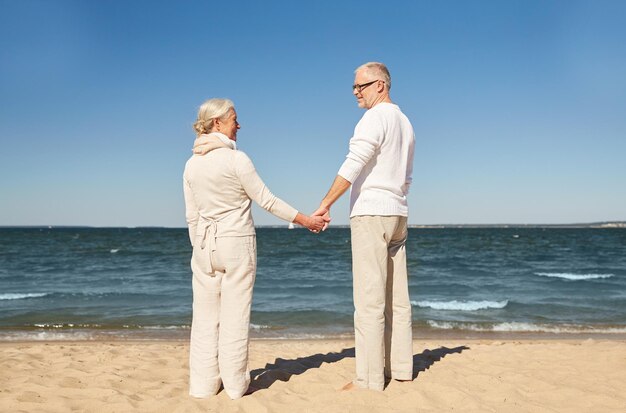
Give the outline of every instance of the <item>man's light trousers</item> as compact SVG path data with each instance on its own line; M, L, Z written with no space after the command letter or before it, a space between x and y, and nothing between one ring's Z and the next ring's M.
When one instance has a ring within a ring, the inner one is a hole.
M350 219L352 244L354 299L355 311L354 315L356 360L356 379L354 383L360 387L383 391L386 376L398 380L412 380L413 370L411 304L409 297L406 258L407 218L399 216L357 216Z

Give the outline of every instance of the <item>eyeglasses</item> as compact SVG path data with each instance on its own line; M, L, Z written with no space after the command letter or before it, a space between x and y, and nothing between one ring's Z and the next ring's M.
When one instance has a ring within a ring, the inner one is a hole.
M361 84L354 84L352 87L353 92L355 91L359 93L363 92L362 91L362 90L376 82L380 80L375 80L370 82Z

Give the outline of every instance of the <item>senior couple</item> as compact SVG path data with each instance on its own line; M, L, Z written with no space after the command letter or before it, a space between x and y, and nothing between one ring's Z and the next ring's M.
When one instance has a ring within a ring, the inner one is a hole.
M222 384L229 397L236 400L251 390L248 362L249 323L256 268L256 241L251 209L251 200L283 220L301 225L314 232L322 231L329 225L331 205L351 187L350 216L353 274L356 375L343 389L362 388L383 390L386 379L411 380L413 372L411 307L409 298L405 247L407 236L407 194L411 180L414 145L414 132L408 119L390 99L391 77L383 63L369 62L356 69L353 90L359 106L366 109L350 140L348 154L328 192L312 216L305 215L272 194L260 178L248 156L236 148L237 132L240 127L233 103L226 99L210 99L201 106L194 127L197 134L192 156L186 163L183 180L187 222L193 250L191 265L193 273L193 310L190 351L190 396L204 398L217 394Z

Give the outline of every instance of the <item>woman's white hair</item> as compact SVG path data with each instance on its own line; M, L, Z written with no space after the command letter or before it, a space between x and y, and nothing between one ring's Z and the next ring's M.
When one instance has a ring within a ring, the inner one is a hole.
M226 120L233 109L234 111L234 105L232 101L228 99L214 98L206 101L199 107L197 119L193 126L193 127L197 135L210 133L213 127L215 119Z
M355 74L362 70L374 77L384 81L387 86L388 91L391 87L391 77L389 71L386 66L382 63L378 62L369 62L360 66L355 70Z

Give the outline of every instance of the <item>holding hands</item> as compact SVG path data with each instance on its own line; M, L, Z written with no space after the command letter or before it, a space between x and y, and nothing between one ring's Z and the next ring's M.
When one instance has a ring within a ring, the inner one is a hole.
M320 204L320 207L310 216L315 217L320 217L324 219L324 225L321 231L325 231L327 228L331 220L329 207L321 206Z
M314 216L316 215L308 216L300 213L299 212L293 222L304 227L308 228L311 232L318 233L326 229L330 220L330 216L325 217L323 216Z
M337 175L327 195L325 196L317 210L310 216L306 216L298 212L295 221L293 222L306 227L311 231L315 233L326 230L331 220L330 213L330 208L337 199L350 188L351 182L339 175Z

